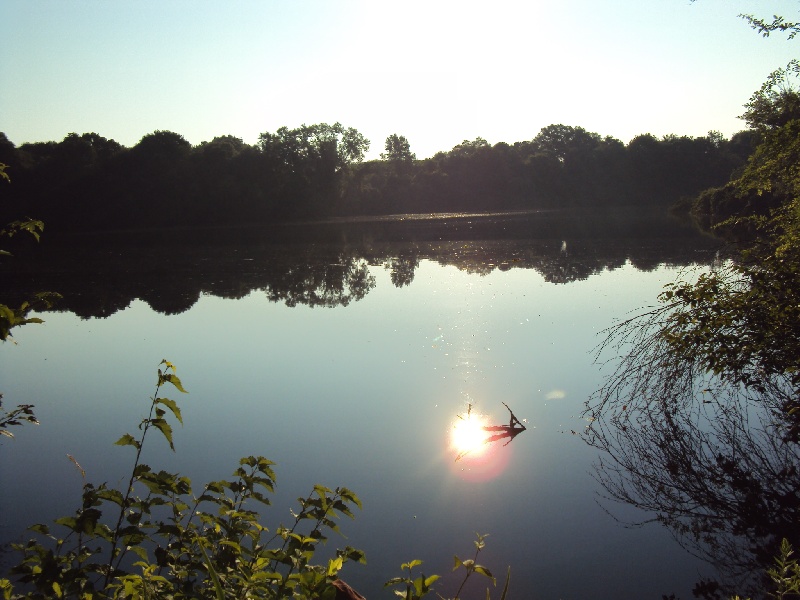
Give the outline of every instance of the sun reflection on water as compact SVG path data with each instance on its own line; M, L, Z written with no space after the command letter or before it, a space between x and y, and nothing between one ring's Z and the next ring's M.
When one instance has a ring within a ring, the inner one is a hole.
M490 481L501 475L509 467L511 454L510 441L525 429L523 422L516 419L512 412L510 425L493 425L493 417L474 411L474 405L470 403L467 411L457 415L451 426L449 438L449 451L453 459L451 466L452 473L462 480L478 483Z
M487 446L486 441L489 435L484 427L488 425L488 416L475 413L470 410L466 413L459 415L453 425L451 433L451 446L458 456L463 456L470 455L474 456L482 454L486 450Z

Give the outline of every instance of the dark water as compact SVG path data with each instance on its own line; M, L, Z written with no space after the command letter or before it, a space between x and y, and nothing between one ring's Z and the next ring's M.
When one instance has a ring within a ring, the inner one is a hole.
M662 286L682 276L693 277L718 257L715 243L672 221L599 214L566 219L561 214L475 216L307 225L271 230L153 234L131 240L91 237L23 251L3 274L9 296L38 288L61 291L60 312L44 313L45 325L19 328L14 344L0 345L0 388L7 404L32 403L42 424L15 429L16 439L0 446L0 540L20 539L25 525L70 513L80 495L82 477L65 455L74 456L92 481L122 485L131 452L112 444L145 416L158 362L165 357L174 363L190 394L178 397L186 424L175 432L175 454L156 438L144 457L151 466L184 473L198 484L230 475L242 455L261 454L277 462L278 487L272 508L263 517L268 528L289 520L293 499L310 492L313 484L346 485L360 495L365 505L354 521L340 524L347 539L331 539L329 546L349 545L366 550L368 566L349 565L342 577L370 598L392 596L382 586L407 560L422 558L426 574L440 573L446 591L454 554L470 556L475 532L490 534L480 561L501 576L510 564L512 598L661 598L661 594L691 597L690 587L711 569L689 555L657 524L628 529L619 522L646 519L635 508L604 503L592 475L597 454L580 440L582 405L602 382L603 372L592 358L602 330L640 307L653 304ZM505 402L528 427L507 446L456 461L450 436L459 414L472 410L499 424L508 420Z

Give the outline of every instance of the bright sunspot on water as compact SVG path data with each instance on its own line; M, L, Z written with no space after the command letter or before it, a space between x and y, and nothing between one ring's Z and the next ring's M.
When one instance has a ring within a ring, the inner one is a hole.
M483 428L489 424L486 416L469 412L460 415L453 425L451 437L452 448L456 451L459 456L467 454L471 456L475 456L483 452L489 445L485 443L489 434Z

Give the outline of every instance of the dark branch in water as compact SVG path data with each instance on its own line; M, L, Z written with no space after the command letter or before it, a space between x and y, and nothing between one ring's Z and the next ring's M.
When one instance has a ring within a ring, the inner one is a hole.
M514 438L517 435L526 429L522 422L516 417L507 404L503 402L503 405L506 407L510 414L509 425L488 426L484 426L483 430L490 432L502 432L487 438L484 443L490 443L508 437L509 439L504 445L508 445Z

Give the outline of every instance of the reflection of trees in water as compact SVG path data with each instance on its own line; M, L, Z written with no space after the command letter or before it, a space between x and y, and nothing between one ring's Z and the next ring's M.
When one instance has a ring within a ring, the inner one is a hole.
M415 250L407 251L403 250L395 257L391 258L388 262L388 267L390 270L390 278L394 286L401 287L410 285L413 281L416 269L419 265L419 258Z
M369 291L375 287L375 277L370 275L367 263L362 259L341 256L339 262L324 264L319 263L300 265L283 273L269 283L266 289L267 296L271 302L283 302L290 307L299 305L332 307L339 306L347 306L353 300L357 301L363 299Z
M437 246L429 255L443 265L452 265L469 274L487 275L496 270L505 271L515 268L532 269L541 274L546 283L564 284L576 281L582 281L605 271L621 268L628 262L638 270L650 271L660 266L685 266L695 263L712 262L711 251L687 252L685 248L679 251L668 244L660 247L654 247L645 240L632 241L628 246L621 246L603 241L578 241L569 245L571 249L568 253L561 250L562 240L555 239L547 241L525 242L498 242L486 241L454 244L450 247Z
M721 582L700 582L697 593L718 591L757 594L767 583L763 573L772 563L784 536L797 548L800 543L800 448L789 437L782 406L791 396L790 380L778 376L765 380L763 389L748 388L710 377L694 365L673 358L667 346L654 335L656 321L650 316L623 324L607 342L604 350L625 355L604 387L587 403L585 439L602 452L596 466L596 478L605 490L605 499L625 503L647 512L642 522L655 521L665 525L686 549L717 567ZM636 354L627 354L632 346L637 349Z
M82 317L105 317L127 307L134 299L143 299L156 311L174 315L189 309L204 293L225 298L241 298L256 290L263 290L272 301L294 306L345 306L366 296L376 285L370 266L387 268L393 286L410 286L422 259L481 275L514 269L534 269L549 283L565 283L583 279L630 262L636 265L689 264L698 260L697 248L711 248L709 241L682 230L648 223L629 229L606 226L590 229L585 218L565 225L539 215L512 218L463 219L459 217L410 223L385 221L379 223L317 224L312 227L265 232L253 230L234 231L241 239L235 243L216 230L214 239L190 240L178 244L174 239L138 240L132 245L113 240L87 246L41 248L27 258L21 255L1 266L7 296L39 289L57 290L64 296L55 309L71 311ZM569 239L569 251L563 251L565 237Z

